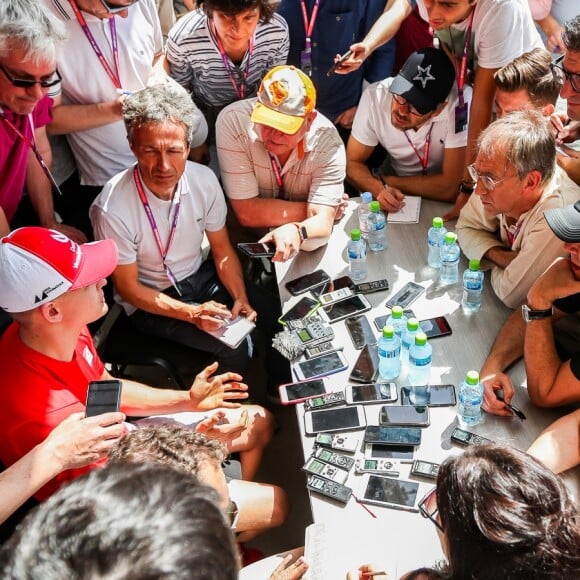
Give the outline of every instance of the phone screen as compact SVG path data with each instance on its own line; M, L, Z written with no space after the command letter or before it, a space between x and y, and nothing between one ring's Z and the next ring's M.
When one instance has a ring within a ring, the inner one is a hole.
M247 255L251 257L270 257L274 255L275 251L275 247L269 244L254 242L256 243L238 243L238 248Z
M388 314L379 316L374 319L374 324L378 331L382 333L382 331L387 322L390 315ZM403 313L407 318L414 318L415 314L413 310L409 309L405 309Z
M291 294L299 294L331 280L327 273L322 270L317 270L313 272L290 281L286 283L286 287Z
M371 344L369 345L377 344L378 339L376 335L373 331L365 315L350 317L346 319L345 323L354 345L356 349L362 349L365 344Z
M426 406L452 406L456 404L456 395L454 385L450 384L444 385L429 385L427 391L427 396L428 402L426 402ZM401 405L412 405L411 396L414 387L412 386L401 387Z
M346 299L323 307L324 311L331 322L343 319L369 309L369 307L358 294Z
M326 392L324 382L322 379L316 379L307 381L285 385L281 386L286 390L288 401L293 401L323 394Z
M352 289L354 285L353 282L349 276L343 276L333 280L332 285L332 290L336 290L344 288L348 288Z
M392 390L394 387L394 383L376 383L378 384L358 385L352 385L352 395L353 403L361 403L373 401L393 400L393 395Z
M302 371L304 378L307 379L325 375L345 368L344 363L337 351L308 360L299 362L298 365Z
M376 374L378 371L379 360L378 349L376 345L366 345L362 350L349 377L349 380L357 382L371 382L375 380Z
M364 437L365 442L386 444L407 445L419 445L421 441L421 430L417 428L393 427L367 426Z
M279 322L285 322L289 320L298 320L306 317L319 306L319 302L312 298L306 296L302 298L293 306L279 318Z
M421 321L420 322L420 327L424 331L428 338L434 338L451 334L452 332L451 328L445 317L441 316L443 317L438 317Z
M414 458L414 449L412 446L396 445L388 446L377 444L370 444L370 457L378 459L388 459L411 460Z
M426 425L429 421L429 414L428 409L425 405L421 407L410 405L404 406L384 406L381 410L380 421L384 424L413 425Z
M360 426L358 408L354 406L347 406L338 408L315 411L311 411L312 427L312 432L347 430Z
M107 381L95 381L90 383L87 391L86 410L86 416L89 417L111 412L115 412L119 410L121 390L122 383L118 380L109 380Z
M371 475L364 493L364 499L374 502L385 503L412 508L415 506L419 485L417 482L408 481Z

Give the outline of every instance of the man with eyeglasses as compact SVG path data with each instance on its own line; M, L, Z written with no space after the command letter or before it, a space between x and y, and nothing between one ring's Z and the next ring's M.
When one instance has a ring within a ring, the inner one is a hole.
M573 203L580 198L580 190L556 164L554 139L550 131L548 122L538 111L519 111L497 120L484 131L479 140L476 160L468 169L476 185L475 191L461 212L456 229L462 250L469 259L485 260L485 264L491 267L491 284L497 296L510 308L515 308L522 304L530 287L555 258L564 255L561 244L543 218L544 211Z
M47 95L48 89L59 81L56 65L56 52L65 39L64 30L58 21L45 13L36 3L25 0L7 0L0 3L0 236L8 233L11 221L23 225L37 220L40 225L59 230L80 242L87 241L81 232L58 222L54 212L51 187L53 180L50 170L52 156L45 129L46 124L50 122L52 102ZM30 215L26 204L20 204L25 189L36 215Z
M361 191L370 191L386 211L398 211L404 203L404 194L411 194L444 201L454 201L462 177L467 139L467 124L456 127L454 112L458 98L453 64L443 51L433 48L425 48L411 54L398 75L370 85L364 92L357 110L347 148L347 179ZM374 175L366 163L379 142L387 152L387 162ZM466 86L464 95L469 103L471 88Z

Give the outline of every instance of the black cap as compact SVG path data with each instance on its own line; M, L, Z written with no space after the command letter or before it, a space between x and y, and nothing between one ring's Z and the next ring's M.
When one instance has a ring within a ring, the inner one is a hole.
M554 209L544 212L544 216L548 224L557 237L563 241L569 243L575 243L580 242L580 200L573 205Z
M443 50L427 47L412 53L390 85L389 92L401 96L420 113L424 115L436 109L439 104L445 102L455 80L455 70L454 66Z

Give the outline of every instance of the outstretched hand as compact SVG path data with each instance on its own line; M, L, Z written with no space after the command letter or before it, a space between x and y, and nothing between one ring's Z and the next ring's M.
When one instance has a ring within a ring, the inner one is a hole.
M241 382L242 376L236 373L230 372L213 376L218 367L218 363L214 362L203 370L197 375L189 392L191 401L194 408L201 411L214 409L219 407L230 408L236 408L240 407L240 401L248 398L248 386Z

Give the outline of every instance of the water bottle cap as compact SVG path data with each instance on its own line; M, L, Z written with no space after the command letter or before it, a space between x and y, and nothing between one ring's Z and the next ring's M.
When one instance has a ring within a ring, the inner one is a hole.
M419 346L423 346L427 344L427 337L425 333L423 332L418 332L415 336L415 345Z
M382 334L384 338L390 339L393 338L395 333L392 325L387 325L383 327L383 329Z
M472 271L479 271L480 267L480 260L476 259L471 259L469 262L469 270Z
M432 224L434 228L441 228L443 225L443 219L440 217L434 217L432 221Z
M471 370L467 372L466 377L466 382L471 385L475 385L479 383L479 374L477 371Z
M366 203L370 203L373 199L372 193L370 192L363 192L361 196L361 198L362 202Z
M403 308L398 305L394 305L391 310L391 314L394 319L398 319L402 318L403 314Z
M445 244L450 245L456 242L457 238L457 235L453 232L447 232L445 236Z
M412 331L416 331L419 327L419 323L418 319L412 317L408 319L407 324L407 329Z
M360 229L354 228L356 229L352 229L350 233L351 240L356 241L357 241L361 239L361 233Z
M372 201L370 204L370 208L371 212L376 213L378 213L380 210L380 203L377 201Z

